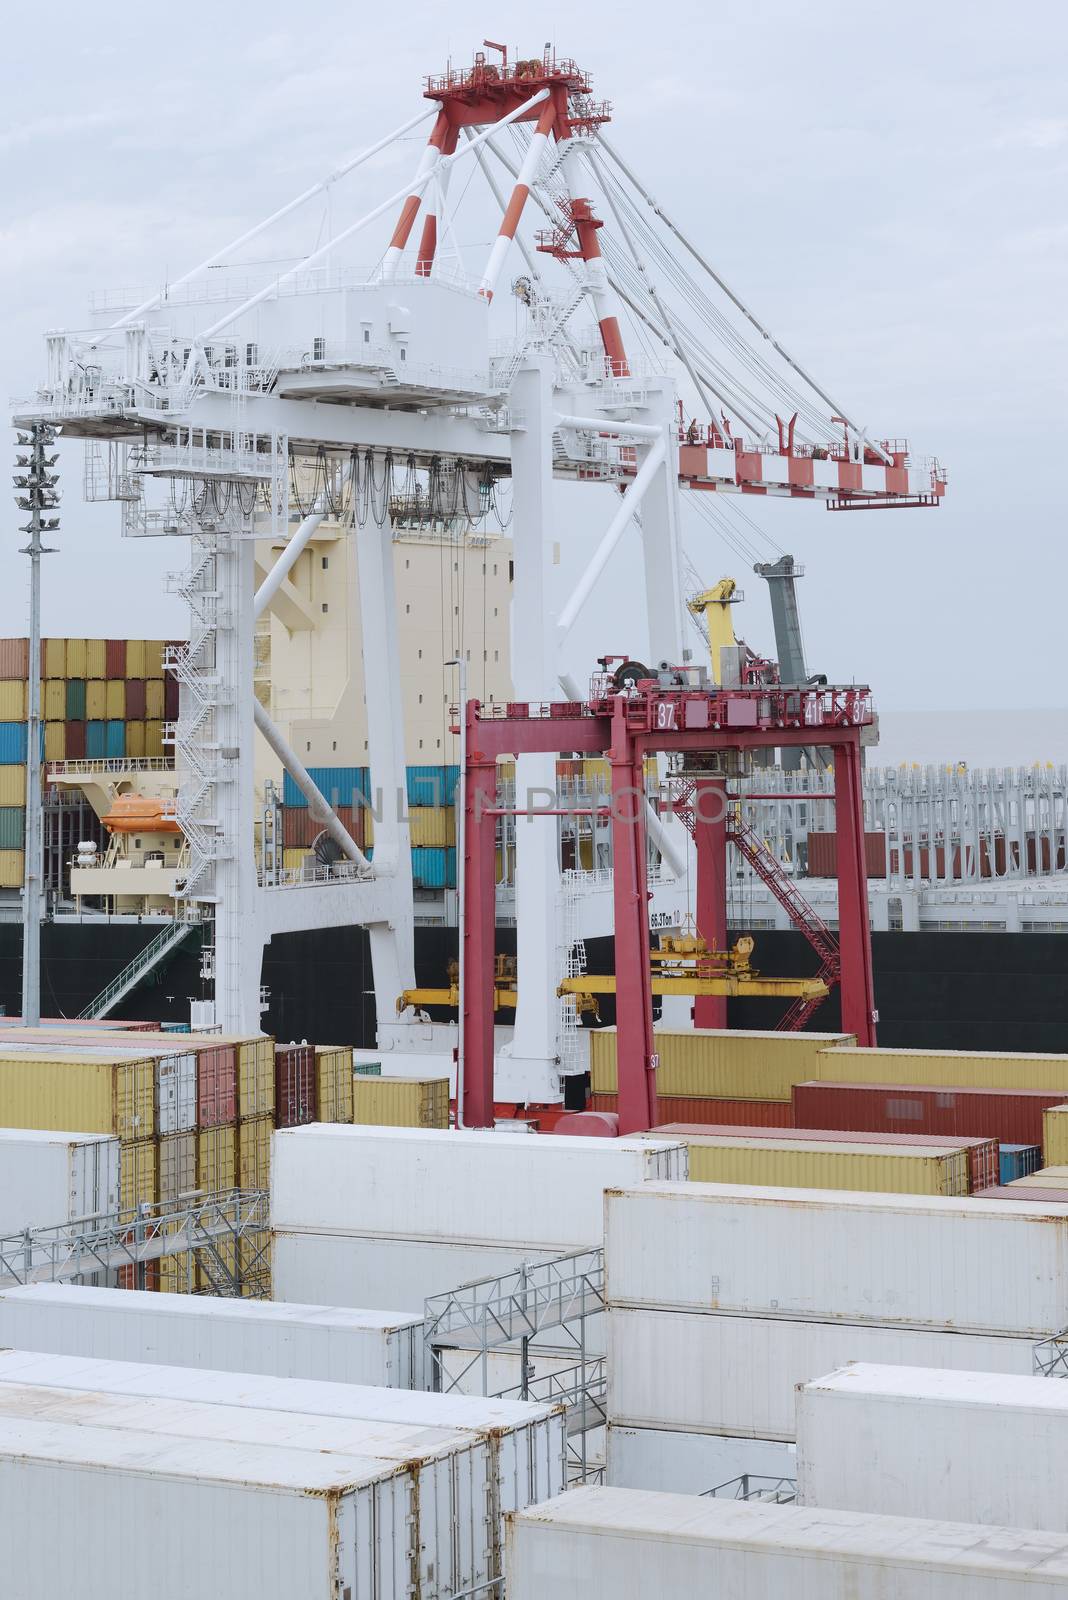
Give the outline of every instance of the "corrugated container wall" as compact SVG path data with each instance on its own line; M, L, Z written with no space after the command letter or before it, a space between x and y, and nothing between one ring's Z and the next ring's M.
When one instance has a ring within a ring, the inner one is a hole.
M792 1033L733 1030L690 1029L682 1031L656 1030L655 1041L660 1061L657 1077L658 1092L669 1095L789 1101L793 1084L822 1075L818 1069L821 1053L841 1044L855 1045L855 1036L846 1034ZM600 1028L590 1032L591 1091L599 1094L617 1092L615 1028Z
M320 1122L352 1123L353 1119L353 1052L351 1046L316 1046L317 1090Z
M1050 1165L1068 1165L1068 1105L1059 1105L1046 1110L1043 1117L1042 1145L1045 1162Z
M1040 1146L1024 1144L1002 1144L999 1150L999 1183L1006 1185L1023 1178L1037 1170L1042 1165L1042 1152Z
M295 1127L318 1120L317 1093L317 1078L314 1047L307 1045L276 1045L275 1054L275 1125L281 1128Z
M1 1128L0 1133L0 1237L29 1228L55 1226L74 1219L116 1213L119 1203L119 1141L109 1135Z
M1068 1055L984 1052L869 1049L850 1046L820 1052L816 1059L816 1070L807 1076L825 1081L906 1084L955 1087L1055 1089L1068 1093Z
M25 808L21 806L2 806L0 810L0 850L21 851L24 843L25 823Z
M119 1051L110 1059L103 1051L71 1052L51 1057L44 1053L3 1056L0 1043L0 1126L66 1130L73 1125L90 1133L114 1133L124 1139L149 1138L155 1131L155 1061Z
M9 722L17 722L25 719L27 710L27 690L25 681L15 680L0 680L0 721Z
M724 1099L691 1096L687 1097L658 1094L659 1113L664 1122L731 1124L787 1128L792 1125L793 1113L791 1101ZM614 1094L595 1094L590 1096L590 1109L614 1112L618 1110L618 1096Z
M1058 1090L994 1090L890 1083L855 1084L814 1081L795 1085L793 1093L793 1119L796 1126L870 1131L979 1136L1010 1143L1037 1144L1042 1140L1042 1113L1048 1105L1059 1103Z
M196 1051L197 1069L197 1118L200 1129L208 1129L218 1125L233 1122L237 1113L237 1048L231 1044L213 1046L202 1046Z
M408 1078L355 1074L352 1085L353 1105L351 1122L358 1124L434 1129L447 1129L449 1125L449 1077Z
M12 888L21 887L24 881L24 855L22 850L8 850L0 849L0 887Z
M769 1129L766 1138L674 1132L666 1136L684 1140L689 1150L690 1178L696 1182L762 1185L810 1189L946 1195L966 1195L971 1191L968 1153L961 1148L920 1151L902 1146L776 1140Z
M28 638L0 638L0 679L8 681L15 680L26 681L28 677L29 643Z

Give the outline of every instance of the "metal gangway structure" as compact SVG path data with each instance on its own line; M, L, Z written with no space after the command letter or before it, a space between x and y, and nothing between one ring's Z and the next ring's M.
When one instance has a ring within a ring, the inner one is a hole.
M418 484L421 516L480 529L507 514L515 573L511 653L516 702L579 698L565 656L595 590L614 579L637 587L652 661L688 662L683 507L769 497L841 511L941 504L946 471L889 432L874 434L778 340L607 136L613 108L595 93L589 71L551 48L525 57L488 42L470 64L426 77L421 103L395 127L185 271L154 288L113 290L95 298L88 326L49 333L43 380L16 408L16 421L86 441L86 496L117 505L127 537L174 540L187 555L168 582L189 611L189 639L167 658L180 686L179 718L167 731L180 781L173 813L188 842L188 863L176 893L215 921L209 961L217 1025L241 1034L260 1026L262 947L281 932L359 924L369 929L380 1048L402 1048L415 1017L395 1004L414 985L411 841L403 808L385 805L369 860L254 692L254 632L325 516L341 521L357 546L360 640L367 691L368 761L377 791L400 794L406 775L390 512L402 484ZM558 828L551 819L517 830L515 905L522 984L511 1042L500 1051L500 1099L559 1102L570 1002L560 1000ZM261 880L254 854L253 742L258 730L317 813L349 869L294 883ZM596 546L562 605L552 599L555 482L599 486ZM414 175L391 193L370 195L385 154L429 124ZM677 824L656 834L657 848L684 893L690 846ZM533 753L519 759L517 788L553 787L553 760ZM254 544L268 539L284 548L257 588ZM623 534L637 527L641 556L624 568ZM495 239L488 252L476 249L488 223ZM589 641L586 657L623 643Z

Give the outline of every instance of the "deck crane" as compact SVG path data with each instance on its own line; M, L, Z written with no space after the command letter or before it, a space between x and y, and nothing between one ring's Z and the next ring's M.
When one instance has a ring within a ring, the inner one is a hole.
M550 703L567 673L562 653L597 585L620 568L622 535L640 518L640 593L653 661L685 664L680 505L687 496L719 493L780 497L835 510L940 504L946 473L899 438L869 432L770 331L640 178L606 133L613 112L583 67L549 47L527 57L487 43L470 63L426 78L421 108L269 215L161 287L98 297L87 326L48 334L46 375L15 411L19 424L46 423L87 442L87 492L120 505L126 535L187 539L193 558L174 586L190 607L190 640L168 658L181 687L179 719L168 731L180 777L175 813L190 856L179 894L213 918L215 1019L231 1033L259 1024L261 947L277 932L359 923L370 931L380 1049L402 1049L415 1015L394 1016L396 996L414 987L412 883L407 819L387 806L369 862L253 688L253 620L284 600L286 574L308 549L325 517L347 529L356 549L370 766L376 789L403 791L405 758L390 506L417 481L431 513L480 531L507 512L508 479L516 595L510 656L517 703ZM518 959L523 976L514 1037L497 1064L502 1100L554 1101L562 1097L558 836L548 818L517 831L516 900ZM253 852L252 747L258 730L317 812L342 856L306 882L260 882ZM615 507L570 595L555 612L548 572L559 531L551 502L554 481L612 484ZM414 175L393 194L353 193L382 175L375 157L430 123ZM268 246L248 248L285 222L287 250L305 217L304 251L279 268ZM519 761L520 785L553 786L552 756L532 751ZM460 168L484 178L483 209L468 225L467 184L451 181ZM687 857L669 831L649 826L684 887ZM284 545L274 571L255 587L254 544ZM499 218L490 251L481 250L487 205ZM525 279L522 297L500 294L513 269ZM711 950L726 949L721 929L701 929ZM313 477L320 488L309 502L299 488ZM374 265L354 253L370 238ZM678 421L680 389L693 420Z

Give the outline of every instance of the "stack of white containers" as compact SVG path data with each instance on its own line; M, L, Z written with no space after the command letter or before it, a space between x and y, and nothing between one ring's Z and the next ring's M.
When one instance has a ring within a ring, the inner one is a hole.
M120 1156L118 1139L110 1135L15 1128L0 1130L0 1237L29 1229L58 1226L73 1220L117 1213L119 1205Z
M52 1353L137 1361L156 1361L178 1366L416 1389L426 1387L423 1320L416 1315L345 1308L75 1286L47 1283L0 1291L0 1345Z
M274 1134L271 1165L271 1210L274 1296L278 1299L375 1308L405 1307L421 1313L425 1299L467 1283L602 1243L605 1189L659 1180L685 1180L688 1154L682 1144L484 1131L419 1130L387 1127L314 1124Z
M852 1361L1030 1375L1034 1342L1068 1325L1068 1205L696 1184L658 1184L606 1196L609 1393L608 1475L611 1484L700 1494L744 1473L795 1476L795 1387Z
M0 1353L0 1535L4 1550L4 1593L14 1597L77 1593L79 1600L112 1600L115 1595L148 1592L164 1600L213 1595L238 1600L338 1600L340 1596L435 1600L494 1591L501 1571L504 1516L563 1490L563 1409L381 1389L14 1352ZM93 1538L56 1537L56 1529L92 1529Z

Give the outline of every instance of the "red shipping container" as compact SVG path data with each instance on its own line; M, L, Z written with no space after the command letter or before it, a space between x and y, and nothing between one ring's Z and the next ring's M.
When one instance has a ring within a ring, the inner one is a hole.
M198 1126L203 1129L234 1122L236 1118L237 1078L237 1049L230 1044L199 1049L197 1057Z
M107 639L105 643L106 678L111 679L125 678L127 648L125 639Z
M731 1124L717 1125L691 1121L659 1124L654 1131L667 1135L702 1134L719 1134L724 1136L777 1139L790 1141L894 1145L923 1148L945 1148L948 1142L968 1149L971 1192L978 1193L998 1184L999 1178L999 1143L997 1139L829 1129L805 1128L776 1128Z
M1029 1089L990 1089L908 1085L807 1082L793 1086L793 1120L794 1126L991 1138L1006 1143L1041 1145L1043 1109L1066 1102L1065 1091Z
M141 679L126 679L125 703L126 719L131 720L143 720L147 717L145 681Z
M67 760L83 760L86 755L86 723L82 721L67 721L65 725L65 755Z
M310 849L315 840L325 829L322 820L313 817L309 807L285 806L283 810L283 843L285 848ZM337 808L337 815L357 845L362 848L364 841L365 807L359 806L342 806Z
M837 877L837 837L835 832L810 832L807 837L808 843L808 875L812 877ZM864 843L866 874L868 878L885 878L887 874L886 867L886 842L884 832L865 832Z
M1003 1199L1041 1203L1068 1204L1068 1190L1048 1187L1042 1185L1028 1186L1021 1184L1009 1186L995 1186L983 1194L983 1199Z
M657 1098L660 1117L667 1121L694 1124L745 1126L757 1128L790 1128L793 1124L791 1101L761 1101L742 1099L720 1099L662 1095ZM618 1111L618 1099L616 1094L591 1094L589 1110Z
M275 1125L279 1128L300 1126L317 1120L317 1076L314 1047L307 1045L275 1046Z
M177 678L169 672L164 675L164 720L174 722L178 720L179 714L179 686Z
M29 642L28 638L0 638L0 679L5 681L20 680L24 681L28 680Z

